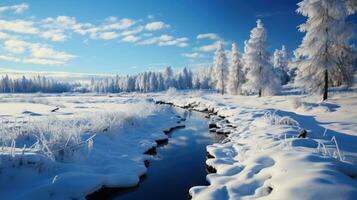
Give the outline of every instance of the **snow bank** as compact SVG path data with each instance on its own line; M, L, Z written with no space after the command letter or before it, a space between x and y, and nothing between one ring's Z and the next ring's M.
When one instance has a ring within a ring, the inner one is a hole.
M65 96L54 98L50 95L45 97L47 102L59 103L64 106L56 112L51 112L52 107L45 107L42 101L31 102L34 106L29 106L27 101L22 103L20 99L15 106L18 110L9 112L3 119L1 124L0 171L0 195L2 199L82 199L88 194L104 186L109 187L128 187L138 184L140 176L146 172L144 161L150 159L144 152L158 144L154 141L168 138L162 130L175 125L178 119L170 107L157 106L148 99L142 99L131 96L126 97L84 96L80 98L73 96ZM22 110L41 113L41 115L28 117ZM20 95L12 98L22 98ZM11 96L6 100L11 102ZM41 109L36 110L39 105Z
M193 107L198 110L208 110L220 116L225 117L225 120L215 120L216 116L210 117L220 129L230 128L230 134L223 144L214 144L207 147L209 158L206 162L207 166L214 168L216 172L206 176L210 186L197 186L190 189L191 198L204 200L215 199L250 199L254 198L269 199L354 199L357 195L357 182L355 178L357 171L357 148L352 148L357 142L357 135L350 135L350 130L356 129L355 113L346 112L357 108L356 102L357 94L348 94L349 101L340 98L341 94L332 97L332 102L324 103L314 103L313 98L309 99L300 95L282 96L259 98L248 96L223 96L215 94L206 94L200 97L184 93L174 97L166 96L156 96L157 100L168 102L181 107ZM307 138L297 138L299 132L302 128L307 130ZM303 105L310 105L311 109L298 110ZM333 120L334 127L327 121ZM303 99L298 102L296 98Z

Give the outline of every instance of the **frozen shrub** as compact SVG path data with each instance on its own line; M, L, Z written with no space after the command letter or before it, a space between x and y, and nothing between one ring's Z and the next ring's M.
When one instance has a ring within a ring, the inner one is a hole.
M264 118L266 122L272 125L283 125L299 127L299 123L297 121L293 119L288 116L284 116L282 117L276 114L276 112L270 113L272 112L267 112L264 114Z
M94 141L92 135L99 134L104 134L111 135L120 134L122 130L138 125L140 120L157 112L162 108L152 103L141 101L139 102L126 104L124 108L117 111L103 111L95 113L83 113L67 119L59 118L53 115L41 120L16 121L15 119L4 120L0 121L0 147L6 149L10 149L9 154L14 157L19 148L23 148L26 152L30 151L34 153L42 155L53 161L70 161L74 155L78 155L81 153L92 151ZM0 155L4 152L1 148Z

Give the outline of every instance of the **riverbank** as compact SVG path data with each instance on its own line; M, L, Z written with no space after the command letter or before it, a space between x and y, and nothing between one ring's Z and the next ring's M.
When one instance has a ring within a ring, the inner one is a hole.
M131 187L138 184L141 176L145 174L147 170L146 166L151 158L150 153L159 145L168 141L168 130L183 125L182 120L173 109L167 106L157 106L149 99L138 98L132 95L128 96L112 95L111 97L96 95L67 95L24 94L22 95L2 95L0 99L1 121L0 174L0 193L1 199L83 199L89 194L103 187Z
M354 199L357 194L356 168L357 149L353 148L357 142L356 132L357 126L356 113L348 111L356 109L357 95L353 93L342 93L333 95L328 102L320 103L313 98L292 93L291 95L258 98L250 96L235 96L204 93L180 92L174 95L158 94L150 95L158 102L164 103L188 109L198 110L207 113L210 117L213 131L229 135L224 144L214 144L207 147L209 158L206 162L207 166L213 170L207 177L210 186L198 186L190 189L190 193L193 199L236 199L255 198L278 199L314 199L318 198L329 199ZM307 130L307 138L298 138L298 134L303 129Z
M185 116L185 122L186 127L182 129L177 129L170 133L168 143L157 148L156 154L152 158L147 172L138 186L133 188L127 189L112 190L105 194L97 195L92 199L118 199L122 200L143 199L165 199L180 200L189 198L189 190L192 186L199 185L208 185L205 178L207 173L205 168L206 152L206 146L210 144L219 142L225 137L220 137L216 134L209 133L207 125L207 121L202 113L185 111L182 108L183 112L178 112L181 116Z

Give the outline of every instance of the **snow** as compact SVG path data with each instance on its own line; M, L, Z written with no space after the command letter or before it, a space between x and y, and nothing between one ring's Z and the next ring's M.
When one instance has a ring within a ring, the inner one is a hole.
M250 199L254 198L269 199L354 199L357 195L357 182L355 178L357 174L357 151L355 147L357 143L357 128L356 113L352 111L357 109L357 92L335 92L328 101L320 102L320 97L300 95L292 86L285 86L283 91L285 95L268 97L219 95L215 93L201 93L201 95L195 95L190 92L178 92L175 97L164 95L153 95L156 100L168 102L181 107L190 105L196 110L213 110L217 112L217 116L211 116L210 123L216 123L219 128L227 130L231 132L223 143L212 144L207 147L207 152L211 155L205 163L218 171L207 175L208 186L195 186L190 189L190 194L193 199ZM298 134L303 129L307 129L307 138L297 138ZM218 116L224 116L225 120L221 120ZM226 121L230 121L230 126Z
M208 91L179 91L172 89L165 93L154 93L142 94L138 93L101 95L93 94L0 94L1 131L0 162L0 194L2 199L80 199L104 186L109 187L128 187L137 185L140 177L147 171L143 161L151 159L143 153L158 144L154 141L168 138L163 131L176 125L180 120L172 109L163 105L155 105L153 101L164 101L178 106L217 114L210 116L208 123L215 127L210 130L229 136L222 142L207 146L208 158L205 164L216 171L207 175L208 186L193 186L189 192L193 199L250 199L254 198L269 199L353 199L357 194L357 151L355 147L357 143L357 113L352 111L357 109L357 98L356 87L348 91L336 88L332 93L328 101L321 102L319 96L302 95L297 88L288 85L283 87L282 95L265 97L233 95L222 95ZM297 137L302 128L308 131L306 139Z
M2 199L82 199L87 195L104 186L109 187L126 187L138 185L140 176L146 173L145 161L151 158L143 153L158 144L154 141L167 138L163 130L176 125L178 119L170 107L156 106L150 99L134 94L125 96L121 95L115 95L111 97L90 94L84 95L74 94L53 95L33 94L26 94L10 95L4 94L0 96L1 120L2 124L0 155L0 195ZM61 108L55 112L50 111L57 107ZM29 147L36 142L36 138L41 142ZM38 113L38 115L32 115L27 113ZM31 136L36 135L35 139ZM29 132L20 132L25 130Z

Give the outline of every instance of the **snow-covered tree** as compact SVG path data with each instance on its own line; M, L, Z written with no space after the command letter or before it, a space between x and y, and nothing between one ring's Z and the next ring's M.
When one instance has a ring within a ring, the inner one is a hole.
M223 43L221 42L219 42L218 47L215 53L214 62L214 75L216 83L215 87L223 96L225 89L225 82L227 71L227 60L223 45Z
M192 79L192 89L200 89L201 87L200 83L200 79L198 75L197 74L193 76Z
M174 83L173 84L174 80L173 82L174 74L172 69L169 65L167 68L166 66L163 72L163 76L164 80L165 89L167 89L171 87L173 87Z
M179 79L178 81L180 90L181 89L188 89L192 88L192 72L185 67L184 67L182 71L179 75Z
M241 57L237 46L233 42L232 46L231 55L231 62L229 66L228 74L228 78L227 87L229 93L235 95L240 93L241 87L242 86L244 77L243 78L243 73L242 68L243 70L243 65L241 61Z
M281 84L284 85L289 81L288 68L288 58L286 49L284 45L283 45L281 50L277 49L274 52L274 67L275 73L278 78L279 79Z
M248 92L258 92L259 98L263 94L271 95L276 93L279 88L279 82L275 76L273 68L270 62L270 55L267 49L267 34L263 24L261 20L257 20L257 26L252 29L249 40L245 42L245 51L243 56L245 68L248 72L246 77L247 81L244 85L244 89Z
M158 87L158 83L156 73L154 72L150 72L149 75L149 91L151 92L156 91Z
M6 75L0 78L0 92L5 93L32 93L36 92L53 93L70 92L76 85L74 84L58 82L51 79L43 76L39 76L28 78L27 79L24 75L20 78L14 79L10 77L6 74Z
M306 33L297 51L299 55L301 55L303 59L299 62L296 80L297 85L302 86L307 92L323 93L323 100L326 100L328 96L328 89L329 85L345 83L349 87L353 82L353 63L356 55L349 42L353 34L353 26L346 21L347 16L355 10L353 1L345 0L303 0L298 5L297 12L308 18L305 24L300 25L299 30Z

